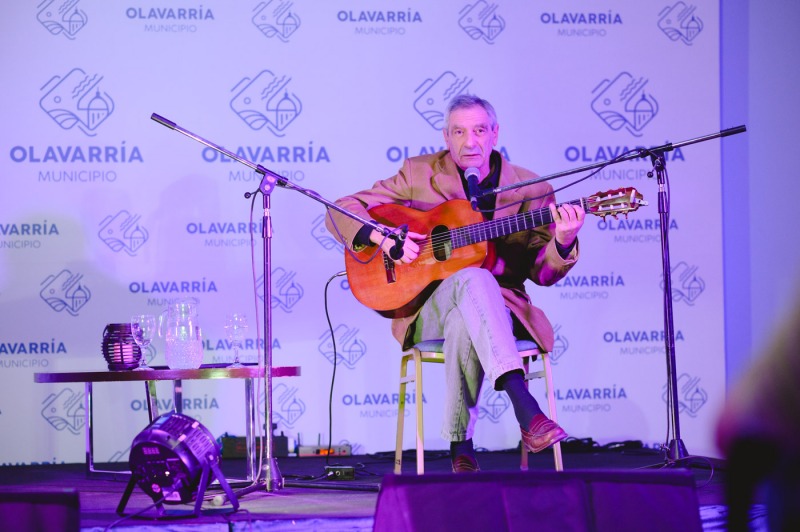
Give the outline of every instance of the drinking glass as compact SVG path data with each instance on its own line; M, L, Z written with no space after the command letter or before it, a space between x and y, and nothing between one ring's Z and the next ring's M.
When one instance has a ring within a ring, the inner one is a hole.
M147 370L152 369L147 365L146 356L146 352L153 338L156 326L156 316L148 314L136 315L131 318L131 332L135 342L140 347L141 355L139 366L134 370Z
M232 344L234 348L234 362L227 367L233 368L244 367L239 358L239 350L245 337L245 333L248 327L246 315L235 313L226 316L225 327L227 338Z

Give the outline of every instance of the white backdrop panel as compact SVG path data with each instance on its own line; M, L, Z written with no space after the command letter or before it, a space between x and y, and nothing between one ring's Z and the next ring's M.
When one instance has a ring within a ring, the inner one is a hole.
M297 1L116 2L45 0L13 5L0 23L4 80L0 102L5 120L0 146L0 370L0 428L16 442L0 450L0 464L83 460L83 385L34 385L33 372L105 369L99 346L105 324L126 321L133 312L159 313L168 302L190 295L199 299L206 363L229 362L234 354L222 327L226 312L245 311L252 322L244 359L256 361L256 315L262 283L259 198L252 229L246 192L259 186L256 173L149 119L154 112L331 200L396 173L405 157L442 149L440 114L450 95L466 91L491 99L500 115L500 148L513 161L543 175L607 160L630 148L685 140L719 130L719 7L717 2L628 2L447 0L439 2ZM604 443L632 439L659 446L667 430L661 270L656 183L647 177L649 161L613 165L558 195L563 201L626 185L638 188L651 204L623 220L591 218L581 236L581 261L566 279L552 288L528 287L535 303L547 311L558 331L555 372L560 422L571 435ZM711 428L725 392L719 142L706 142L669 154L671 205L670 235L679 393L683 438L695 454L715 454ZM324 207L304 196L278 188L272 196L273 351L276 365L301 365L302 378L275 380L274 415L281 431L302 443L326 442L333 353L323 302L325 281L343 268L342 249L323 228ZM329 285L329 308L338 350L338 368L333 396L334 443L349 442L357 453L392 449L397 410L398 348L384 320L355 301L342 277ZM131 440L147 423L141 385L97 385L98 460L125 460ZM201 420L216 435L245 433L241 382L185 382L186 413ZM493 449L515 446L519 436L506 396L485 388L476 444ZM429 448L446 447L438 437L442 398L438 368L429 369L426 425ZM150 351L152 364L164 364L162 339ZM162 409L170 409L168 387L161 386ZM553 181L559 188L575 177Z

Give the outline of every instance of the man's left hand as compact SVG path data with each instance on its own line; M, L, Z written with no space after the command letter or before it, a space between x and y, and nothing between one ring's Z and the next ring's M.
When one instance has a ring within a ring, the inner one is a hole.
M568 248L572 245L576 238L578 233L584 222L585 216L585 212L582 207L569 204L562 204L558 206L550 203L549 207L556 226L555 231L555 237L557 242L563 247Z

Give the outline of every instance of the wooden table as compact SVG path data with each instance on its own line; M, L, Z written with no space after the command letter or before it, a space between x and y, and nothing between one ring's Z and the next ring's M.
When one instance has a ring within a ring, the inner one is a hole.
M34 383L66 383L81 382L85 383L85 407L87 418L86 441L86 469L88 478L127 479L131 472L100 470L94 467L93 423L93 406L92 385L96 382L128 382L137 381L144 382L150 423L159 416L155 386L157 381L172 381L175 412L182 413L182 380L231 379L245 379L246 430L248 481L256 478L257 458L255 443L256 403L253 379L262 378L266 375L265 368L254 364L247 364L239 368L230 368L223 364L208 364L196 369L169 369L162 366L140 371L131 370L115 371L55 372L34 373ZM290 377L301 375L300 368L295 366L272 367L272 377ZM271 426L264 429L271 430Z

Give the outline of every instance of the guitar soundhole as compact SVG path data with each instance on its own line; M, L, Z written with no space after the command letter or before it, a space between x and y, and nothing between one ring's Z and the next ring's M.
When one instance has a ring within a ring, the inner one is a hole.
M442 225L433 228L431 235L432 248L434 257L437 261L442 262L450 258L453 248L449 230L446 226L440 226Z

